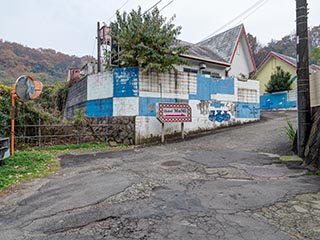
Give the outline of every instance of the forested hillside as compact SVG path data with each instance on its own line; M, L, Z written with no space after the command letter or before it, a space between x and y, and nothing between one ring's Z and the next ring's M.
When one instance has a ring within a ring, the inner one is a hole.
M0 84L11 85L21 75L26 74L30 74L44 83L52 83L57 81L60 82L66 80L67 76L67 72L70 67L80 67L87 61L89 57L84 57L80 58L75 56L72 56L58 52L52 49L37 49L26 47L20 44L4 41L0 39Z
M271 40L266 46L262 46L257 37L255 37L249 33L248 36L249 42L251 46L256 64L258 67L260 64L270 51L272 51L292 57L296 59L296 35L295 33L285 36L280 40ZM309 40L310 56L313 49L316 48L320 48L320 24L319 26L311 27L309 33ZM315 60L311 58L310 63L315 63Z

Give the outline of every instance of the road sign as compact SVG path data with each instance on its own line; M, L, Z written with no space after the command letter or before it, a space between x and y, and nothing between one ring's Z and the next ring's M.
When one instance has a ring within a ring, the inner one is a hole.
M18 97L25 100L29 100L37 98L40 94L42 90L42 84L41 82L36 80L31 76L30 76L22 75L24 76L20 76L16 81L15 88L15 92Z
M192 122L192 110L190 106L186 103L158 103L158 112L157 117L159 121L163 123L168 122Z
M15 83L12 87L11 94L11 127L10 148L10 153L13 157L14 153L14 138L15 118L15 100L18 96L21 99L26 100L30 100L34 99L38 97L42 91L42 84L41 82L36 80L31 76L23 75L24 76L20 76L16 81L16 85Z

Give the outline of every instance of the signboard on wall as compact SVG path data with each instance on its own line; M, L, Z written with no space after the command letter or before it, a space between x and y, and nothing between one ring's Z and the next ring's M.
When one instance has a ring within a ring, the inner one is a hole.
M158 108L157 117L159 121L163 123L168 122L192 122L192 111L190 106L186 103L158 103Z

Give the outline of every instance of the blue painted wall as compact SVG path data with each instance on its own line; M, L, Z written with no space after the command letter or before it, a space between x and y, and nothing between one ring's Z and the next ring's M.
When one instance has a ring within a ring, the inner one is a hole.
M233 95L235 94L234 89L234 84L235 80L232 78L228 78L224 79L212 79L211 84L211 90L210 88L211 93L209 94L226 94Z
M139 116L153 116L155 117L157 113L157 103L161 102L161 99L159 98L145 97L140 97L139 100ZM173 103L178 102L188 102L188 100L177 99L171 98L163 98L162 101L163 102Z
M114 97L134 97L139 95L139 84L138 86L139 80L139 69L135 67L136 68L120 68L114 69L113 75L114 81Z
M211 95L214 94L226 94L233 95L234 93L234 79L232 78L220 79L210 78L205 76L201 74L197 74L197 93L195 94L190 94L189 98L193 100L211 100Z
M260 117L260 111L259 107L260 107L258 103L244 103L239 102L235 103L235 117L238 118L254 118L259 119Z
M93 100L87 101L86 114L87 117L99 117L112 116L113 114L113 99L111 98L107 98L109 99L105 99Z
M297 106L297 102L295 101L287 101L288 97L288 93L284 92L281 93L276 93L264 95L260 96L260 108L264 110L273 109L274 109L293 108Z

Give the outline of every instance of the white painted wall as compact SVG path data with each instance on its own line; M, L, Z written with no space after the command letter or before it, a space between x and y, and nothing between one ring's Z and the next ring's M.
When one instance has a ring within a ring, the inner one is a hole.
M247 76L248 77L250 72L252 72L254 70L250 59L250 55L247 48L246 41L244 35L242 35L236 50L233 61L231 65L231 69L229 73L229 76L233 76L238 77L241 73Z
M239 80L235 81L235 86L237 90L235 91L236 95L237 101L242 102L256 103L260 103L260 81L254 80L250 80L244 81ZM248 94L246 95L244 99L240 96L238 95L239 93L239 89L249 90L249 92L247 91ZM253 95L257 96L254 98L252 98Z
M314 72L311 76L310 83L310 94L311 106L314 107L320 106L320 71L319 71L315 73Z
M112 72L105 72L96 74L92 75L87 76L87 100L103 99L108 98L112 98L113 96L113 77Z
M182 72L158 73L156 72L144 73L140 71L139 76L139 88L140 96L145 96L146 93L155 93L160 94L160 83L162 86L162 93L167 95L165 96L171 96L179 94L179 95L188 96L188 94L196 94L197 84L197 74L189 74ZM173 98L179 98L177 96Z
M139 115L139 98L137 97L125 97L123 98L113 98L113 116L135 116Z
M211 101L189 100L188 102L192 110L192 122L188 122L184 124L185 133L208 130L212 130L223 126L227 126L235 124L239 124L252 121L257 121L257 119L235 119L231 112L232 117L230 121L221 123L215 122L210 121L208 117L210 110L212 110L210 106ZM156 117L146 117L136 116L136 136L135 138L136 144L140 144L147 140L145 139L156 137L160 139L161 133L161 124ZM223 102L235 102L239 101L238 97L238 88L256 91L256 97L251 101L254 102L259 103L259 81L252 80L244 81L235 80L235 95L231 95L219 94L212 95L213 99ZM165 134L181 133L181 123L165 123ZM145 94L149 94L146 91Z

